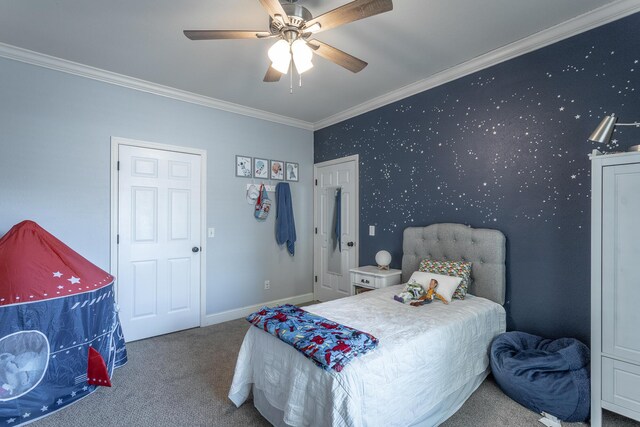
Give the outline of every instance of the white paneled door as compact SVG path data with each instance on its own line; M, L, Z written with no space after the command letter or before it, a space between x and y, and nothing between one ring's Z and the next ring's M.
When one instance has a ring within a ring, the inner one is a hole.
M349 270L358 266L358 160L355 155L345 158L322 163L314 165L315 190L314 195L314 289L315 299L325 301L352 295Z
M117 298L120 309L120 317L126 341L132 341L195 327L200 325L201 202L200 198L201 168L201 156L165 150L118 145L119 168L118 179L118 237Z

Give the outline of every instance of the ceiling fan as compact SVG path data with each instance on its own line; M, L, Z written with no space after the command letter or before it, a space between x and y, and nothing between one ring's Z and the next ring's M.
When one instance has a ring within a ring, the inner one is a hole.
M392 0L356 0L314 18L307 8L296 4L297 0L289 0L281 4L279 0L258 0L270 15L269 24L269 31L231 30L184 30L185 36L192 40L251 39L279 39L269 50L268 55L271 62L263 81L268 82L278 82L283 74L287 74L294 66L299 75L313 67L312 58L314 53L355 73L365 68L368 63L311 37L315 34L355 21L392 10L393 8Z

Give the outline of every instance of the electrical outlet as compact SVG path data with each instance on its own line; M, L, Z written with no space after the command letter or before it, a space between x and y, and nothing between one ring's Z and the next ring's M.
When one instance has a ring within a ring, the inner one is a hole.
M266 290L270 290L270 280L265 280L264 285L264 289Z
M370 225L369 228L369 236L375 236L375 227L374 225Z

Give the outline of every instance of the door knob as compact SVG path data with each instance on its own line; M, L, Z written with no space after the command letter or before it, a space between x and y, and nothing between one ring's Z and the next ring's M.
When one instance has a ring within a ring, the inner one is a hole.
M356 244L352 241L351 241L347 243L348 248L349 247L352 247Z
M195 247L195 245L192 249L192 252L196 253L199 252L200 248L199 250L199 247Z

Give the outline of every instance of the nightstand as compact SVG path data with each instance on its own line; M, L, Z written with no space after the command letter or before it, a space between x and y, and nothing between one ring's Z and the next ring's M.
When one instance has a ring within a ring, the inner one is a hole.
M376 266L363 266L350 270L352 293L354 295L371 290L399 284L401 283L401 270L395 269L381 270Z

